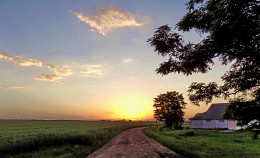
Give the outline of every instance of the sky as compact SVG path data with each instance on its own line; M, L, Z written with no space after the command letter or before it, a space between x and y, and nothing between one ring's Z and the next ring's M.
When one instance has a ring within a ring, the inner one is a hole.
M221 66L217 60L208 74L196 74L187 77L181 74L171 74L164 76L156 74L155 70L159 64L168 59L157 55L146 40L152 37L156 28L166 24L174 28L176 24L186 13L185 0L166 0L162 1L154 0L128 0L124 1L118 0L86 0L78 1L66 0L62 1L44 0L1 0L0 6L0 119L126 119L149 120L153 118L153 98L168 91L177 91L183 94L185 100L188 104L185 110L185 118L188 119L197 113L206 111L210 107L203 104L199 107L191 104L187 97L187 89L192 82L206 82L214 81L221 83L220 77L227 71L226 67ZM180 32L185 40L197 43L204 37L194 31L185 33ZM222 99L214 99L213 102L226 102Z

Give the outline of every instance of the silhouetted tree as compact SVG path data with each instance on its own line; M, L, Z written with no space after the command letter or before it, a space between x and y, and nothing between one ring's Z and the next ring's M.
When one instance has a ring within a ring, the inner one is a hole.
M255 102L251 102L242 100L240 99L236 99L238 100L233 100L227 108L224 115L225 118L236 120L238 121L237 124L241 126L247 125L250 121L255 119L260 120L260 106L259 104L255 104Z
M171 92L166 92L168 93L158 95L155 99L154 97L154 102L153 107L155 108L154 113L154 117L156 120L164 122L167 127L177 129L181 129L182 124L184 121L184 117L183 119L184 114L183 109L184 109L186 104L182 95L177 92L173 91Z
M201 83L193 82L188 89L189 100L196 105L202 102L210 103L214 97L222 97L227 98L231 96L238 98L244 98L244 102L253 103L254 101L254 105L259 105L260 99L260 52L259 48L260 40L260 2L256 0L244 0L240 1L236 0L191 0L186 4L188 11L181 20L177 23L176 28L180 31L189 31L194 28L198 33L206 35L204 39L198 43L185 42L182 37L178 32L173 32L171 28L167 25L159 27L155 32L152 38L147 39L150 44L159 55L168 56L168 61L161 63L158 69L156 70L158 74L166 75L170 73L181 73L188 76L194 73L205 73L209 71L214 63L213 59L219 59L222 65L231 65L229 70L221 77L224 85L219 85L215 82L205 83Z

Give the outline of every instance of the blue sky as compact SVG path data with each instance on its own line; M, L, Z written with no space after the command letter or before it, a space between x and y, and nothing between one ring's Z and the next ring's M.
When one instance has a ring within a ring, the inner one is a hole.
M146 41L153 35L155 29L166 23L173 28L186 12L185 0L167 0L163 1L147 0L139 1L135 0L127 1L115 0L111 1L99 0L73 1L69 0L59 1L40 0L36 1L32 0L8 0L0 1L0 79L0 118L73 119L99 119L103 118L114 119L152 119L152 105L153 99L158 94L174 90L182 92L188 103L186 91L192 81L205 82L213 81L221 82L220 77L228 68L222 67L216 62L211 72L207 74L196 74L188 77L176 74L171 74L166 76L156 75L155 70L164 59L156 54ZM185 117L189 118L198 112L204 112L208 107L204 106L198 107L188 104ZM202 37L194 31L183 34L186 41L199 42ZM221 99L214 102L223 102Z

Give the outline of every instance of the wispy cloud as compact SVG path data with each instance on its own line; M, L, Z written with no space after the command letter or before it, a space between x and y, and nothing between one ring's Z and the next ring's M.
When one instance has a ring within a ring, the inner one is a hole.
M105 74L103 71L103 66L99 64L87 64L89 65L85 65L81 66L83 67L81 71L79 72L85 76L101 76Z
M62 79L62 77L57 75L40 75L36 77L35 80L44 81L57 82L61 82L58 80Z
M75 12L74 14L78 20L85 23L91 27L92 27L92 31L96 31L103 35L106 35L106 33L114 29L125 27L139 27L146 23L148 18L146 17L147 18L142 17L143 20L138 21L136 16L131 13L119 8L114 7L110 5L98 10L91 16L86 16L82 13L78 12Z
M10 61L11 61L20 65L21 66L34 66L41 67L43 66L43 62L39 60L34 59L26 58L22 56L17 56L9 54L7 54L0 52L0 59L4 59Z
M35 80L44 81L57 82L62 83L59 81L65 77L71 76L72 75L72 71L69 67L69 66L66 65L62 66L56 66L49 64L47 67L53 72L55 73L53 74L45 74L45 75L43 74L36 77Z
M33 59L22 57L24 56L17 56L0 52L0 59L2 59L10 61L18 64L21 66L27 66L46 67L51 70L54 74L42 75L40 75L35 78L36 80L45 81L57 82L57 81L62 79L63 77L67 77L73 74L69 66L65 65L61 66L55 66L51 64L45 64L40 60ZM9 87L15 89L16 88L18 89L19 87ZM8 87L2 87L2 89L5 88L7 89Z
M128 64L132 63L134 61L133 58L129 58L131 57L121 60L124 62L122 63Z
M0 89L12 90L16 90L25 88L26 87L18 86L0 86Z
M89 64L81 65L83 64L77 65L65 65L57 66L53 64L49 64L40 60L33 59L22 57L24 56L17 56L4 53L0 52L0 59L2 59L10 61L18 64L21 66L33 66L42 67L50 70L52 72L49 74L41 74L35 77L34 79L40 81L47 81L51 82L62 83L62 80L74 74L81 74L82 77L89 77L102 76L106 74L103 71L103 65L97 64ZM25 87L13 86L0 86L0 89L10 89L8 90L15 89L20 89Z
M50 65L49 63L48 68L52 71L58 76L67 77L67 76L71 76L72 74L72 72L70 68L68 68L70 67L66 65L62 66L58 66Z

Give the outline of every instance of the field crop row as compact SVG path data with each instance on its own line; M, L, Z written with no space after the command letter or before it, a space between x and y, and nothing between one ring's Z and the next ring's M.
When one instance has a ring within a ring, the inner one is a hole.
M150 122L128 122L124 121L120 122L106 121L39 121L9 120L0 120L0 157L85 157L92 152L103 145L107 142L113 137L124 129L141 126L145 126L155 124Z

